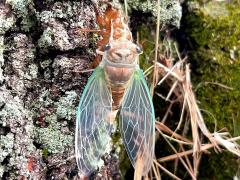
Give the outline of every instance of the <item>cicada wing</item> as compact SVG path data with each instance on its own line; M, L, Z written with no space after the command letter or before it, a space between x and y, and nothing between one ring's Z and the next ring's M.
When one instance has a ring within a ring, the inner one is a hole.
M155 117L152 99L149 92L143 73L141 69L137 69L134 73L125 92L122 102L120 113L120 129L126 150L131 161L131 162L135 169L141 166L142 176L146 175L149 171L151 167L153 159L154 154L155 134Z
M104 153L106 149L110 139L112 124L110 123L109 116L112 110L112 98L110 93L104 76L104 72L102 68L96 68L91 77L90 77L81 97L80 102L78 108L76 121L75 144L75 151L77 164L81 174L87 176L96 169L98 164L101 157Z

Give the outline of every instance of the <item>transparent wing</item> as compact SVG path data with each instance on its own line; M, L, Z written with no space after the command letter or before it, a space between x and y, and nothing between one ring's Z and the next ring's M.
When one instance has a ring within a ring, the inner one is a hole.
M112 126L108 117L111 112L112 108L112 98L107 86L104 75L103 69L100 67L96 68L91 77L90 77L81 97L79 106L78 107L76 123L75 142L75 151L77 164L81 174L86 176L95 170L96 170L101 157L104 153L109 143L111 131Z
M155 118L153 105L152 101L142 70L137 69L134 73L132 78L127 89L123 98L122 105L120 112L120 129L126 150L133 166L138 169L140 168L143 176L147 174L151 167L154 153L155 133Z

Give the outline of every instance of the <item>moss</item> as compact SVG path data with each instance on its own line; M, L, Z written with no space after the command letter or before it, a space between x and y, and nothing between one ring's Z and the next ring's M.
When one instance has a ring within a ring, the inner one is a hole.
M44 148L42 151L42 156L45 158L47 158L49 154L49 152L47 148Z
M215 13L207 14L205 10L208 7L205 5L203 10L200 9L191 15L187 16L187 27L189 27L186 31L190 36L194 49L190 52L192 64L197 65L193 68L195 74L199 74L195 78L195 84L201 82L197 87L197 94L201 103L201 107L209 111L216 116L219 128L226 127L233 133L233 118L238 119L240 118L239 109L240 102L236 99L240 99L240 94L239 90L240 86L239 82L240 78L239 72L240 68L239 56L240 48L238 37L240 36L240 22L235 20L239 17L240 8L229 5L225 5L225 7L229 12L225 14L219 14L216 16L212 16ZM227 86L233 88L233 91L212 83L216 82ZM213 124L215 123L213 119L206 116L208 123Z
M151 32L150 28L145 26L141 26L139 29L139 39L146 42L142 43L143 53L143 54L139 56L140 67L145 70L150 67L153 63L154 56L154 52L153 50L155 46L154 43L154 37L148 32ZM146 40L148 41L145 41Z
M192 65L194 85L196 89L197 99L199 100L201 108L211 113L215 118L215 119L207 113L203 113L208 127L213 131L216 124L218 130L225 127L229 130L231 134L240 135L236 127L240 118L240 90L240 73L239 75L240 67L240 43L239 39L240 35L240 22L238 22L240 10L239 2L235 1L230 3L222 2L205 2L203 6L197 1L192 1L189 8L190 12L183 18L183 27L184 31L187 35L190 49L189 54L189 59ZM224 153L220 155L212 154L207 161L204 158L200 166L200 172L199 177L203 178L210 178L213 173L215 179L229 179L233 177L237 170L237 164L235 156ZM235 126L234 128L233 122L235 122Z
M199 180L212 179L217 179L221 180L228 179L233 179L234 175L237 173L237 169L236 158L233 154L229 153L224 153L218 156L212 154L216 154L213 151L210 155L206 155L202 158L200 166L201 167L199 173ZM209 166L204 166L207 164Z

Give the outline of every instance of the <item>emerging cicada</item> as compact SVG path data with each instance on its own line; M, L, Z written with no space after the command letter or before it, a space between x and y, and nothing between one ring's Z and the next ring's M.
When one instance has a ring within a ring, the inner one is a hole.
M75 143L75 148L77 164L81 174L87 176L96 169L96 165L106 150L110 139L113 127L113 121L118 110L120 119L120 130L125 147L132 164L135 168L141 166L142 175L146 175L149 171L151 167L154 153L155 133L155 118L153 105L149 90L142 71L137 63L137 59L142 49L132 42L132 35L123 17L118 17L111 21L111 30L108 43L99 49L98 53L102 55L102 60L89 79L81 97L77 115Z

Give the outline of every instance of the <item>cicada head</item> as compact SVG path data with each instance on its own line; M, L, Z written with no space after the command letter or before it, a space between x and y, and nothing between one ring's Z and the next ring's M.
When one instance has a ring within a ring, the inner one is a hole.
M111 22L111 32L109 40L109 43L104 47L105 54L104 58L111 63L121 64L130 65L136 63L137 57L141 52L141 48L134 43L132 41L132 35L130 30L127 24L127 20L123 17L119 18L118 18Z
M127 25L127 23L123 17L122 18L118 18L113 21L112 20L111 28L111 32L109 42L103 49L104 50L103 61L104 65L105 63L105 70L108 80L112 83L110 84L118 85L125 84L131 77L134 71L137 66L137 58L142 51L140 47L134 43L132 41L132 35Z
M116 63L116 66L119 62L119 64L123 64L130 65L136 63L136 62L138 55L142 53L142 51L140 47L132 42L124 38L120 38L120 39L110 41L109 44L106 45L104 49L105 53L105 57L104 58L108 61L113 62L111 63Z
M138 56L141 52L141 48L132 42L124 38L120 38L120 39L110 41L108 45L105 46L103 60L105 63L105 70L107 79L109 80L111 84L118 85L125 84L131 77L135 69L138 65L137 64L137 58Z

